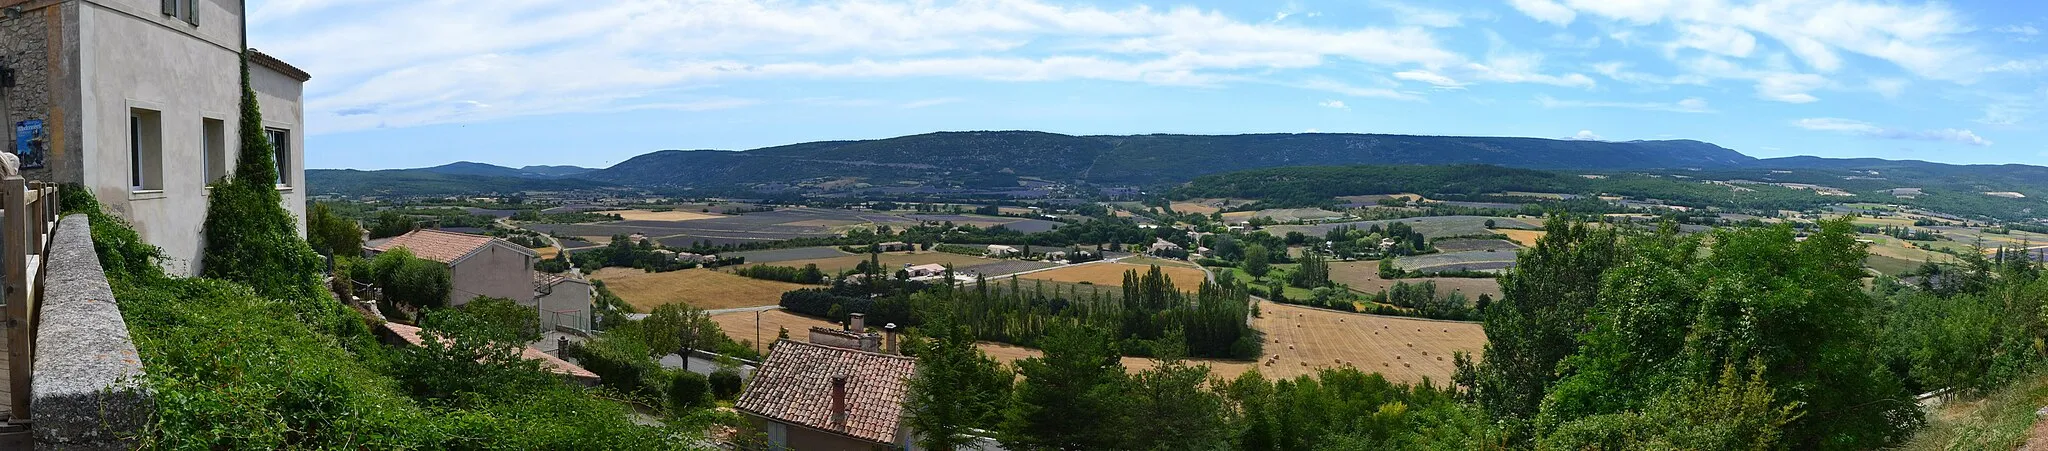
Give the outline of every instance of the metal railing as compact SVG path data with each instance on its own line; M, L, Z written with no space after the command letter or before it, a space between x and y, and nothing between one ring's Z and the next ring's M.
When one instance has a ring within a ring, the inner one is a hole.
M10 415L15 419L29 418L35 334L42 292L43 267L52 227L61 211L56 185L38 181L28 181L18 176L0 177L0 268L5 268L0 283L4 288L8 367L7 372Z

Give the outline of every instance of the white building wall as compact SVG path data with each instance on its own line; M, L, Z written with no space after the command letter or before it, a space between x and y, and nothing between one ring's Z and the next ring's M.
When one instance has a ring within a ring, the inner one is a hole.
M146 241L166 251L165 267L175 274L195 274L203 246L201 230L206 209L203 118L224 121L226 156L239 154L238 128L240 91L240 6L238 0L200 0L199 26L162 14L158 0L79 0L79 65L81 101L83 182L112 211L127 218ZM267 126L292 130L294 163L303 162L304 123L297 81L259 66L251 69ZM161 189L135 190L130 179L129 115L134 108L157 111L161 133L162 169L145 175L159 177ZM298 218L304 214L304 192L297 188L283 188L286 207ZM285 169L296 183L303 184L303 164Z

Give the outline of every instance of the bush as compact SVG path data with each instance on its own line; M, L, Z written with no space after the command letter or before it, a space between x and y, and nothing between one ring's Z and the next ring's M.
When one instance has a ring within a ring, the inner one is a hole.
M739 372L729 368L723 368L710 375L709 382L713 395L720 400L734 400L741 393L743 386L743 379Z
M692 410L709 405L711 400L711 385L706 376L694 372L684 371L675 371L672 376L668 391L669 404L672 411L677 412Z

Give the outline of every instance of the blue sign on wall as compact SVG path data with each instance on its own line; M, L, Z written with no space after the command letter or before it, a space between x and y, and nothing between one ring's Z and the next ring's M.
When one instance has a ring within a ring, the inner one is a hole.
M14 151L20 161L20 167L24 169L44 167L46 150L48 140L45 133L43 120L25 120L17 123L15 133L16 143Z

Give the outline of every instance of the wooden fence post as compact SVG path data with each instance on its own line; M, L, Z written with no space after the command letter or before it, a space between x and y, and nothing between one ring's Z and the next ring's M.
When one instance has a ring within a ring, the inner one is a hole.
M4 265L4 277L9 357L10 407L13 418L31 418L29 407L32 360L31 348L33 337L30 320L29 289L27 282L27 261L30 239L28 224L35 219L26 205L27 183L17 175L0 179L0 213L0 265Z

